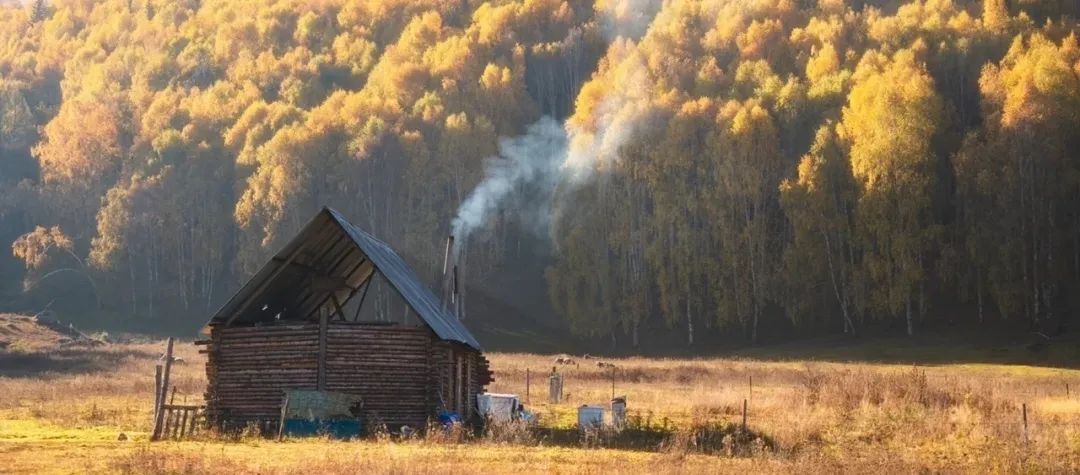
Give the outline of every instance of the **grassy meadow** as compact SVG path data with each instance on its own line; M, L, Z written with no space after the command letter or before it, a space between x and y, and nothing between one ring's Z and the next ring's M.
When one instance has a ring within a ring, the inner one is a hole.
M1080 461L1080 371L1032 366L977 364L917 366L912 365L739 359L604 359L617 365L615 393L627 396L630 418L638 425L674 427L675 436L650 450L621 450L552 444L540 437L452 439L433 436L404 441L381 438L347 442L312 439L277 442L254 437L228 438L209 434L193 441L148 443L155 364L162 342L112 344L98 347L24 345L0 350L0 472L9 473L403 473L748 473L900 473L923 472L972 473L1077 473ZM490 391L525 393L526 369L531 374L531 404L544 427L571 427L577 405L606 402L611 396L611 370L597 367L595 360L578 360L578 366L560 366L568 401L553 405L545 402L553 355L489 353L496 379ZM694 429L723 422L740 423L744 398L748 404L748 429L769 442L741 450L721 449L706 454L691 442ZM178 401L199 401L204 383L203 359L194 345L177 345L184 362L173 367ZM1024 403L1029 410L1026 439L1021 414Z

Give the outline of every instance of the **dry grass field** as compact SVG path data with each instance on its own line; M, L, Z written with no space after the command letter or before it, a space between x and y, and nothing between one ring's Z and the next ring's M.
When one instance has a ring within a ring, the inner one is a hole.
M1078 473L1080 463L1080 371L1026 366L988 365L938 365L934 366L729 359L610 359L617 366L616 393L627 396L631 417L641 425L675 427L677 436L650 451L558 446L537 437L511 441L493 438L447 441L433 437L402 441L379 439L345 442L318 439L270 441L254 437L229 438L208 436L192 441L151 443L147 441L153 395L153 371L162 343L116 343L105 346L54 345L42 341L0 350L0 473L440 473L788 473ZM526 368L532 375L531 405L546 427L570 427L578 404L607 402L611 395L611 370L598 368L593 361L579 360L579 366L561 366L569 401L554 406L545 403L547 373L551 370L552 356L521 354L490 354L497 381L491 391L524 393ZM740 422L743 400L748 400L748 428L770 442L704 453L689 442L691 430L721 421ZM175 367L178 400L198 401L204 382L202 359L193 344L178 345L184 363ZM1028 406L1028 427L1025 439L1022 405Z

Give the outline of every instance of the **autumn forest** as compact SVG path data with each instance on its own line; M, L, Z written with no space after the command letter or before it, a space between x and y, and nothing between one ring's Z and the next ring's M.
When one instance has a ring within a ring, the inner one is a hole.
M461 249L471 319L496 327L511 313L527 313L546 327L631 348L652 343L703 345L719 337L750 343L805 333L858 335L870 330L909 336L946 323L974 330L993 324L1049 333L1062 331L1080 304L1080 8L1066 0L488 0L175 0L0 0L0 246L0 310L74 309L137 328L195 328L322 206L331 206L399 250L433 286L438 284L446 237L462 219L461 205L484 189L500 193L479 209Z

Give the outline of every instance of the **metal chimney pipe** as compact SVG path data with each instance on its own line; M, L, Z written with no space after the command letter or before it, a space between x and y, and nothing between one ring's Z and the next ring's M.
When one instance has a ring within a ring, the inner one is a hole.
M454 237L452 234L447 237L445 250L444 257L443 276L446 277L449 267L449 262L451 250L453 247L454 241Z
M454 264L453 268L452 285L452 295L451 302L456 302L459 294L458 281L458 266Z
M454 244L454 236L451 234L447 237L444 255L444 262L442 274L442 292L443 310L446 311L449 303L450 303L453 297L451 289L451 277L449 273L451 264L450 261Z

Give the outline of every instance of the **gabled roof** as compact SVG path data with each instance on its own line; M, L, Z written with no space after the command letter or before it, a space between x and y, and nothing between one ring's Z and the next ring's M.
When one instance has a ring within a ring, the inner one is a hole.
M225 325L273 320L280 313L288 313L288 319L303 319L313 314L328 301L335 299L343 304L379 271L419 317L440 339L459 342L479 350L479 344L458 318L443 308L442 303L402 259L388 245L349 222L335 210L324 207L292 240L272 258L228 301L211 318L207 325ZM328 291L312 278L313 273L319 275L322 282L336 282L340 290Z

